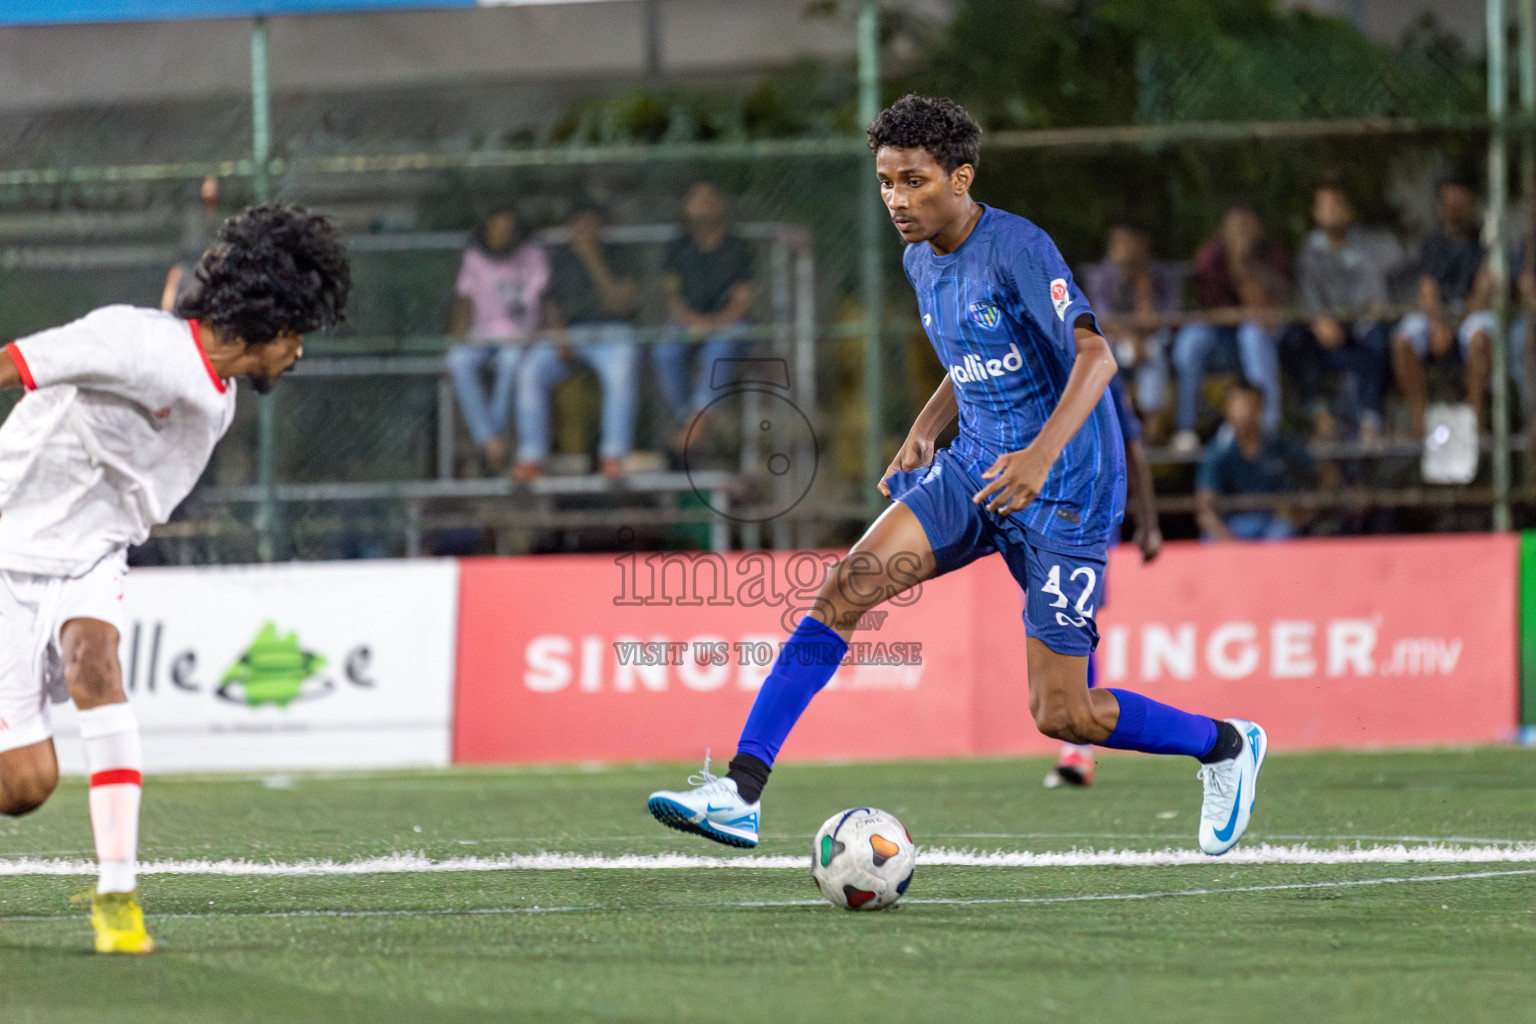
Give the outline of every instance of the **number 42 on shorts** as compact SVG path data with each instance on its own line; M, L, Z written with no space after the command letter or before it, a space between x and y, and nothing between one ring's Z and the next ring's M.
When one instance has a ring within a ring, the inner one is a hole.
M1062 572L1060 564L1052 565L1041 588L1041 592L1054 598L1050 607L1061 609L1071 607L1078 613L1076 617L1058 610L1056 617L1058 624L1064 626L1084 627L1093 616L1095 609L1091 603L1097 582L1097 573L1093 568L1081 565L1072 571L1067 579L1069 587L1077 584L1080 579L1086 578L1075 602L1070 601L1062 586Z

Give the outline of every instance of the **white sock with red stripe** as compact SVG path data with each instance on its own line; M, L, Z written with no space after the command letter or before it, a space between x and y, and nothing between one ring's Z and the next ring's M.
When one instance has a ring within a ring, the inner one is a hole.
M97 892L132 892L136 887L138 829L142 786L142 753L139 729L135 713L128 703L119 703L100 706L79 712L79 718L90 782L89 805L100 871Z

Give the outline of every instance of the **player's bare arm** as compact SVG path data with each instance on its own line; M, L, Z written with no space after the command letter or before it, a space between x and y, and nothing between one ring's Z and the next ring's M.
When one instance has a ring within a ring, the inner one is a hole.
M18 364L10 356L10 351L5 351L5 358L0 358L0 390L8 390L23 386Z
M882 495L889 498L891 494L887 481L892 474L899 471L908 471L930 465L934 457L936 440L940 433L955 420L958 413L958 404L954 394L953 382L947 375L919 414L902 445L877 486Z
M1093 321L1083 315L1074 326L1076 353L1072 368L1060 401L1033 442L1024 449L1002 455L981 475L990 482L972 498L977 503L986 503L987 510L1004 516L1023 509L1041 493L1051 468L1067 444L1092 414L1118 368L1108 342L1087 325Z

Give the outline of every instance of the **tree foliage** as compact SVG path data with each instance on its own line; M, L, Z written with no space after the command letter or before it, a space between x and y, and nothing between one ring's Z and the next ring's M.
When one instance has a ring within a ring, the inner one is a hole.
M916 85L960 98L992 129L1236 119L1248 120L1381 115L1435 115L1477 110L1482 75L1452 37L1422 20L1396 50L1373 42L1341 20L1279 10L1268 0L1074 0L961 0L950 24L936 36Z

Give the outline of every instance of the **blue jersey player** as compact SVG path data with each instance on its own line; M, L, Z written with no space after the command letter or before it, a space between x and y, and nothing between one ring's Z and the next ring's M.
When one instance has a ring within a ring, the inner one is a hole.
M1267 741L1262 728L1241 719L1222 721L1182 711L1125 690L1088 687L1088 662L1098 639L1094 615L1101 602L1107 547L1118 533L1126 495L1124 441L1107 388L1116 371L1114 357L1070 271L1047 234L1023 218L975 202L969 194L979 157L980 129L966 111L947 100L908 96L883 112L868 130L882 197L907 246L904 262L926 331L948 375L918 416L880 486L894 501L828 576L808 614L797 624L754 702L726 776L696 778L692 790L652 793L648 809L662 823L732 846L754 847L759 835L761 794L781 745L811 700L835 673L862 613L916 585L988 555L1000 554L1026 593L1024 620L1030 708L1041 732L1065 742L1194 757L1205 789L1198 843L1207 854L1222 854L1238 842L1247 827ZM959 434L949 447L936 451L935 438L959 416Z

